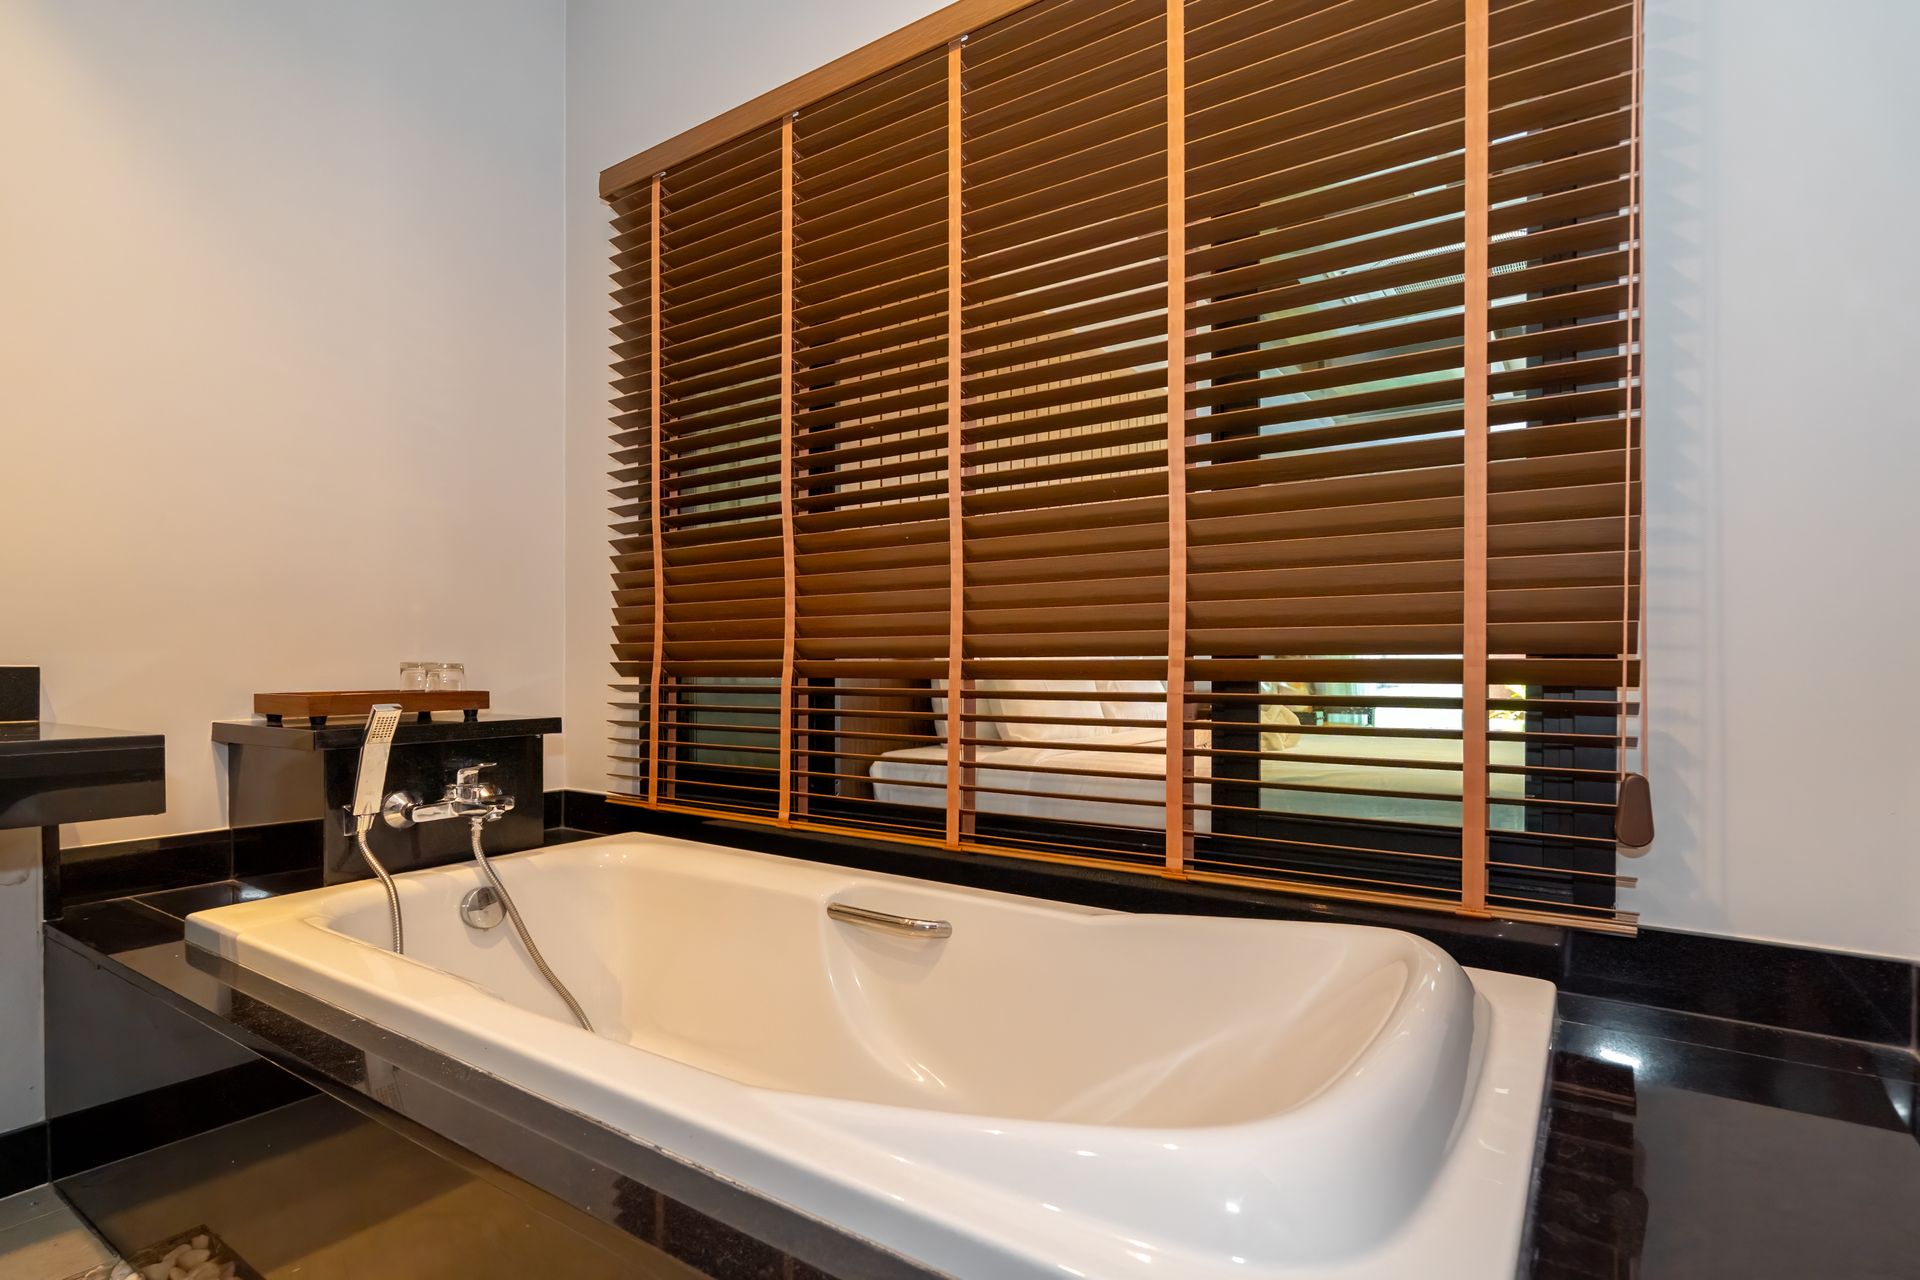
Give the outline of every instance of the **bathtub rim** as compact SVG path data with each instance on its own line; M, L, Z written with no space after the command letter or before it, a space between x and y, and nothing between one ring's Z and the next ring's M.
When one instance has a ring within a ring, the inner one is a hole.
M821 1172L821 1166L794 1162L752 1140L755 1126L702 1124L704 1136L645 1098L626 1099L647 1114L645 1126L610 1118L566 1088L556 1090L497 1067L502 1041L474 1029L502 1011L546 1025L548 1017L504 1001L473 981L409 958L395 957L311 918L319 895L335 898L378 892L369 881L203 911L187 918L189 945L448 1058L644 1147L923 1265L957 1275L1058 1276L1064 1255L1023 1250L1005 1236L984 1237L978 1212L905 1212ZM1455 1149L1475 1156L1467 1170L1451 1151L1428 1193L1398 1233L1348 1264L1278 1270L1209 1267L1187 1275L1383 1278L1417 1272L1434 1280L1512 1275L1528 1210L1553 1019L1554 988L1540 979L1462 967L1476 1003L1492 1016L1473 1039L1481 1069L1455 1134ZM259 949L263 924L298 922L372 960L376 972L394 963L463 989L458 1002L485 1001L474 1019L436 1005L435 1035L424 1035L386 987L354 980L273 946L257 953L258 965L238 953L242 933ZM1029 911L1102 917L1140 914L820 863L807 864L837 877L900 882L903 886L1000 900ZM510 856L514 859L619 844L660 844L794 866L796 859L634 831ZM562 1053L540 1042L505 1044L516 1064L526 1059L549 1087L555 1075L604 1091L604 1080L581 1079L566 1049L573 1037L557 1037ZM712 1079L729 1089L778 1097L777 1093L642 1050L670 1073ZM1404 933L1375 926L1208 917L1223 924ZM401 876L401 884L472 871L468 864L456 864ZM1489 1174L1506 1190L1497 1206L1484 1199ZM1505 1141L1499 1152L1479 1150L1491 1132ZM813 1193L822 1186L843 1193L830 1205ZM1427 939L1406 935L1418 949L1439 951ZM1087 1275L1113 1275L1097 1257ZM624 1053L634 1047L602 1041L602 1048ZM228 924L254 915L261 921L228 929ZM344 1001L329 980L356 997ZM220 931L203 918L220 914Z

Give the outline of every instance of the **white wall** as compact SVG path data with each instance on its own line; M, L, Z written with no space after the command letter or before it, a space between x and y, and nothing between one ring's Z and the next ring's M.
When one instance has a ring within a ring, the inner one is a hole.
M1659 840L1627 869L1643 878L1635 901L1650 924L1920 959L1920 499L1920 414L1910 384L1920 337L1920 257L1912 223L1920 172L1912 162L1920 103L1910 52L1920 45L1920 8L1906 0L1856 0L1829 13L1795 0L1649 0L1646 11L1647 355L1652 771Z
M405 657L460 659L500 707L552 714L561 708L564 6L561 0L173 0L16 0L0 5L0 607L0 660L41 665L47 718L161 731L168 737L168 813L66 830L68 844L223 826L224 783L208 722L248 712L253 691L388 684ZM38 1006L36 833L2 833L0 911L0 1133L38 1117Z
M567 92L567 659L566 704L569 787L605 790L609 772L607 720L611 669L608 461L609 386L608 209L597 197L598 171L942 7L938 0L670 0L642 5L619 0L569 0Z
M560 582L564 6L557 0L125 3L120 0L17 0L0 8L0 421L5 497L0 503L0 660L41 664L47 716L167 733L169 813L67 831L70 844L222 826L224 794L208 722L248 712L253 691L390 684L402 658L455 658L504 707L552 714L561 702Z

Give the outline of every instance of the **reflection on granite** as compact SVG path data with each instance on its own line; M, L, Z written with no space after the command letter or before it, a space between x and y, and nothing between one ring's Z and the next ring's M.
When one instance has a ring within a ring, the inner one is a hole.
M230 874L230 841L224 831L143 838L60 850L58 854L59 896L62 911L72 905L223 880Z
M1642 1250L1647 1208L1635 1156L1636 1090L1633 1072L1625 1067L1555 1050L1550 1065L1543 1139L1531 1214L1528 1275L1534 1280L1610 1280L1631 1275Z
M536 1190L471 1168L457 1154L394 1132L333 1098L313 1095L286 1106L64 1179L59 1186L113 1245L124 1251L193 1222L221 1238L267 1280L344 1277L360 1280L415 1280L423 1276L565 1277L569 1280L684 1280L691 1274L654 1248L546 1201Z
M1915 1128L1916 1058L1910 1049L1799 1033L1589 995L1563 994L1529 1251L1532 1280L1807 1280L1811 1277L1912 1277L1920 1252L1920 1147ZM322 1088L420 1125L707 1275L923 1277L928 1273L903 1259L569 1113L415 1042L184 945L182 916L203 906L311 885L291 876L277 882L241 881L78 908L48 930L50 943L110 960L136 983Z
M1595 1268L1595 1253L1543 1245L1533 1279L1632 1276L1645 1280L1842 1280L1892 1280L1920 1275L1920 1150L1912 1103L1920 1065L1912 1051L1788 1032L1563 994L1556 1043L1561 1055L1632 1081L1631 1163L1634 1193L1644 1197L1644 1232L1632 1270ZM1617 1136L1605 1154L1587 1148L1584 1174L1617 1180L1624 1170ZM1616 1207L1605 1229L1621 1229L1618 1202L1589 1182L1586 1210Z
M270 882L275 875L315 870L323 866L323 822L317 819L126 840L56 850L45 868L48 890L48 918L56 917L67 906L141 895L151 904L157 891L196 887L233 880ZM317 878L298 887L316 887Z

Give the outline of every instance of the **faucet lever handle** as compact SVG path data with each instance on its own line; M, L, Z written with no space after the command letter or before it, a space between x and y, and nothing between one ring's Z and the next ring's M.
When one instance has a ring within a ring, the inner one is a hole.
M456 786L469 786L478 782L480 773L484 770L498 767L495 762L485 762L458 769L456 773Z

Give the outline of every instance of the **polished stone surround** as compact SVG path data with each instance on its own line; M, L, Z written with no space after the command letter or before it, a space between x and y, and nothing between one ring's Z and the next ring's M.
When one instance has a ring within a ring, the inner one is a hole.
M1533 1280L1904 1275L1920 1248L1920 1226L1894 1206L1920 1202L1911 965L1650 930L1629 939L1387 917L1367 922L1415 927L1467 962L1548 976L1563 988L1527 1253ZM47 933L50 990L89 970L242 1052L241 1061L78 1109L58 1106L46 1128L0 1137L0 1176L30 1177L50 1165L75 1196L204 1130L273 1112L301 1092L322 1094L419 1141L436 1141L491 1178L552 1198L545 1220L579 1217L566 1231L610 1231L700 1274L719 1278L918 1277L928 1273L905 1260L569 1114L435 1052L184 945L184 916L196 909L320 883L312 835L296 824L239 840L234 832L200 838L212 882L87 902L73 894ZM1335 913L1271 895L1168 895L1127 876L1036 875L1035 863L974 857L949 862L856 841L802 839L739 824L697 824L679 835L1111 907L1326 919ZM658 817L570 791L543 798L549 842L659 823ZM151 854L185 876L194 862L162 847Z
M1550 957L1571 980L1561 998L1528 1252L1533 1280L1693 1279L1798 1280L1810 1275L1901 1276L1920 1253L1920 1136L1915 1127L1916 1059L1910 1047L1769 1026L1705 1011L1750 1008L1761 983L1722 974L1715 962L1754 960L1711 939L1656 938L1639 962L1626 944L1587 952L1525 939L1511 955L1525 962ZM392 1124L428 1129L493 1168L710 1277L924 1277L922 1268L590 1123L433 1051L184 945L184 915L203 907L317 884L309 869L70 907L48 930L49 971L91 964L308 1086ZM224 1067L219 1088L189 1080L74 1116L57 1110L50 1132L54 1161L61 1172L182 1136L182 1128L276 1104L268 1077ZM1863 978L1849 962L1815 953L1768 960L1791 989L1762 1011L1882 1032L1894 984L1868 984L1853 1003L1828 1003ZM548 801L553 816L588 822L593 807L568 795ZM1472 938L1481 961L1500 952L1493 939ZM1662 986L1650 977L1679 966ZM553 840L587 834L566 827Z

